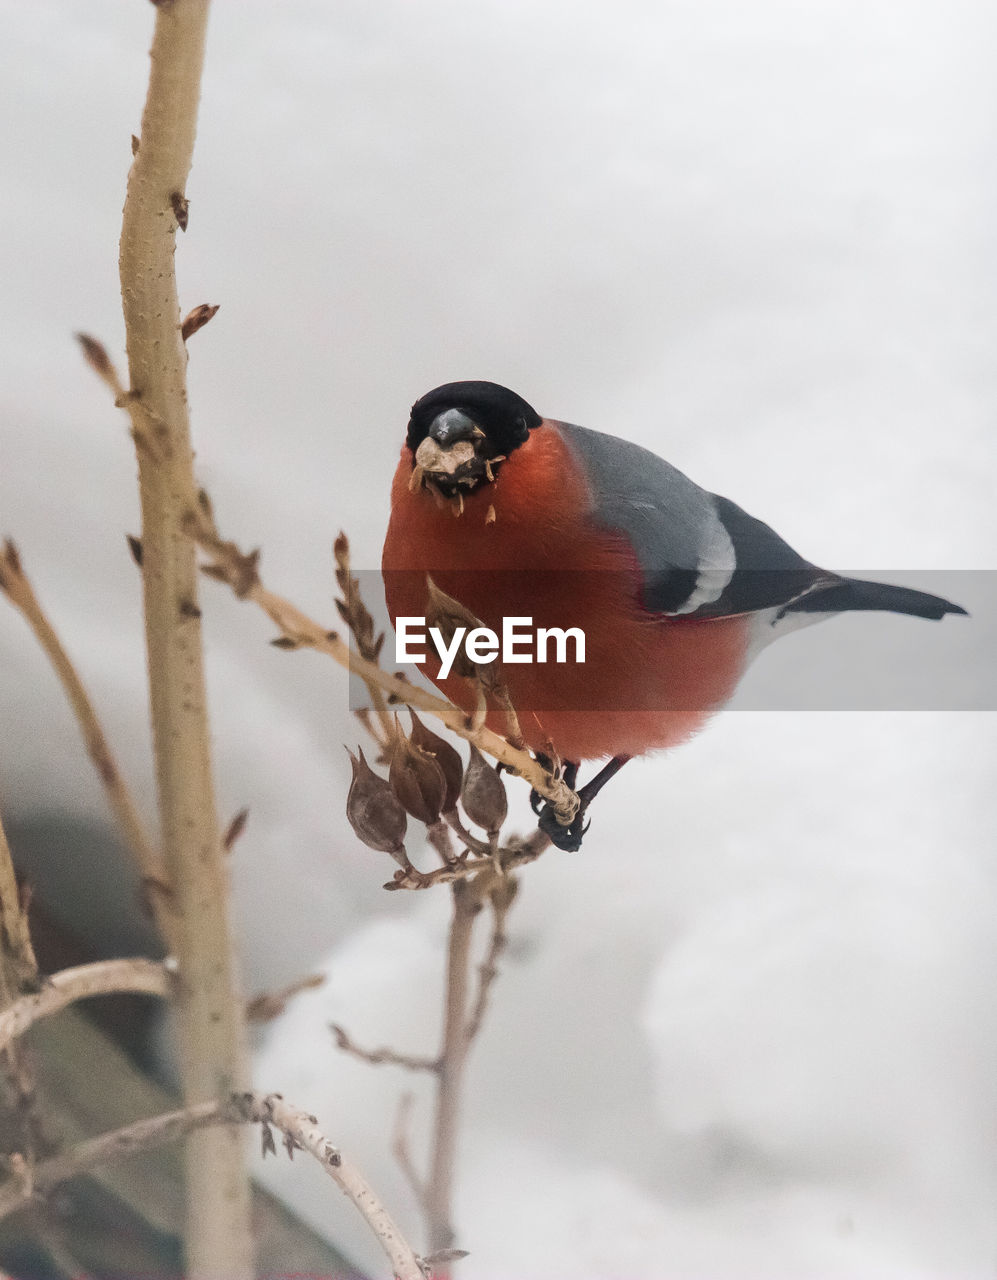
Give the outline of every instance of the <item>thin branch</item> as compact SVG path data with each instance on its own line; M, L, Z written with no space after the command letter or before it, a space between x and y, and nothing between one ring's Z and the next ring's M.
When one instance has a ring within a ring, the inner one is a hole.
M356 1044L344 1029L337 1024L329 1024L336 1041L337 1048L373 1065L382 1065L387 1064L399 1066L414 1071L423 1071L438 1073L440 1069L439 1059L401 1053L388 1047L383 1047L373 1050L367 1050Z
M490 990L498 971L496 962L505 944L504 920L516 896L516 882L490 861L473 880L459 880L452 885L453 905L447 959L444 1021L429 1174L424 1185L412 1169L404 1142L404 1129L400 1127L401 1138L396 1137L395 1154L405 1170L420 1200L426 1220L430 1253L443 1264L462 1255L453 1251L455 1232L452 1216L460 1112L467 1056L485 1015ZM474 923L487 900L493 910L493 927L488 952L480 968L477 994L469 1013L470 965ZM438 1273L445 1279L450 1271L445 1267Z
M21 895L3 825L0 819L0 1010L6 1010L18 996L27 991L37 991L39 983L38 968L30 935L27 908ZM47 1146L46 1128L38 1100L34 1067L26 1047L13 1042L0 1052L0 1065L6 1084L17 1135L12 1140L24 1153L29 1170L39 1150Z
M375 726L372 716L371 708L367 707L355 708L353 713L377 745L379 756L385 757L389 749L389 741L385 739L379 727Z
M239 598L253 601L273 620L287 648L307 647L322 652L389 695L389 699L407 704L435 717L458 735L504 764L508 771L526 779L555 809L560 820L570 824L578 809L578 797L562 780L549 773L528 752L514 748L508 741L484 726L474 726L462 709L398 676L389 673L351 649L336 633L319 625L290 602L264 587L258 573L259 551L244 553L234 543L222 539L203 503L189 511L183 524L186 531L212 559L204 569L210 576L228 584Z
M21 897L10 850L2 822L0 818L0 927L2 934L0 941L5 967L10 969L14 987L19 990L37 980L38 968L30 935L27 913L21 902Z
M262 992L248 1001L246 1007L247 1020L253 1023L266 1023L274 1020L284 1013L290 1001L297 995L304 991L318 988L325 983L325 974L313 973L302 977L275 992Z
M148 836L135 803L114 757L94 706L73 663L39 602L15 545L8 539L0 550L0 588L25 619L49 660L63 688L80 728L87 751L104 788L109 804L129 849L145 881L163 882L164 872L161 856ZM168 944L174 923L158 898L154 903L158 923Z
M175 272L176 230L188 226L189 206L186 189L193 153L209 5L208 0L174 0L157 5L149 81L137 150L128 179L120 245L120 274L130 386L127 402L137 451L142 519L142 570L152 723L164 857L177 915L176 951L182 977L177 999L180 1067L185 1103L193 1105L227 1095L242 1086L247 1074L245 1021L233 953L226 864L221 844L213 782L195 551L181 529L183 514L196 503L186 381L187 364ZM197 1280L224 1275L230 1280L250 1280L254 1273L247 1155L242 1135L234 1129L201 1130L185 1143L186 1273Z
M468 972L474 922L481 908L480 883L461 880L452 885L453 910L448 947L444 1021L430 1169L426 1187L425 1209L431 1253L452 1248L456 1238L451 1216L463 1072L468 1046L466 1033Z
M345 534L341 532L336 539L334 546L334 556L336 564L336 577L343 599L336 601L337 609L353 636L359 653L364 659L377 664L384 639L383 632L375 638L373 619L362 600L359 581L351 572L349 544ZM381 728L385 744L390 744L395 735L395 726L382 690L377 684L367 681L367 687L372 706Z
M147 1151L176 1140L200 1128L243 1119L231 1103L225 1104L212 1101L139 1121L128 1126L83 1142L35 1166L31 1179L12 1178L0 1187L0 1219L26 1204L37 1196L44 1195L61 1182L135 1153Z
M173 980L163 963L140 958L129 958L100 961L63 970L48 979L40 991L22 996L0 1013L0 1050L4 1049L38 1020L51 1016L77 1000L94 996L126 992L168 997L173 994Z
M272 1124L285 1135L285 1145L290 1156L295 1149L303 1149L316 1158L322 1167L353 1203L374 1233L391 1263L394 1275L400 1280L426 1280L426 1275L416 1254L359 1170L336 1149L318 1127L317 1118L287 1104L279 1094L264 1095L247 1093L236 1099L243 1116L266 1127Z
M0 1186L0 1219L61 1182L112 1161L155 1148L205 1128L257 1122L264 1127L264 1150L275 1150L269 1127L274 1126L283 1133L289 1157L299 1148L313 1156L357 1208L381 1244L399 1280L426 1280L426 1274L417 1256L359 1170L340 1153L319 1129L317 1118L285 1102L280 1094L237 1093L224 1103L214 1100L152 1117L86 1141L37 1165L31 1178L16 1175Z
M515 881L510 879L505 883L500 882L490 897L493 927L487 954L479 967L479 977L477 995L464 1033L469 1046L480 1030L487 1009L491 988L499 972L498 961L507 944L505 921L515 895Z
M464 845L472 851L480 855L490 856L491 851L490 846L487 842L481 840L468 831L461 820L459 813L454 809L442 815L443 819L453 830Z
M385 890L425 890L441 883L455 883L482 872L495 872L496 860L490 856L465 861L427 873L420 873L417 879L400 870L395 879L384 884ZM550 839L542 832L538 831L527 839L511 842L497 852L498 867L505 872L534 861L550 846Z
M444 864L448 866L453 865L459 861L449 830L444 821L440 820L427 825L426 832L427 841L437 853Z
M415 1099L411 1092L406 1092L400 1099L395 1125L392 1144L392 1152L419 1205L425 1210L426 1202L426 1188L416 1169L410 1153L408 1137L410 1118Z

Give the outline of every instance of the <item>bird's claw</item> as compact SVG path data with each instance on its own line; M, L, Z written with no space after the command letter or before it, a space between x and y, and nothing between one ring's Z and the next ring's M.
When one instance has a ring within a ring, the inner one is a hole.
M583 837L590 827L592 821L584 822L585 808L581 807L569 826L562 824L558 819L552 806L545 804L539 814L539 828L551 841L554 846L564 851L575 852L580 849Z
M539 793L535 789L531 789L530 796L530 805L533 813L539 817L541 814L543 806L543 800Z

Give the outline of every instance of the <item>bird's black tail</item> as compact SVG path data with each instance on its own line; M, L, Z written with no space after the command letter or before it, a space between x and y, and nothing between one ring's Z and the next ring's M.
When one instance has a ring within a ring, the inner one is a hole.
M845 578L810 592L785 607L784 613L857 611L864 610L889 611L935 620L941 619L947 614L967 614L966 609L935 595L900 586L849 578Z

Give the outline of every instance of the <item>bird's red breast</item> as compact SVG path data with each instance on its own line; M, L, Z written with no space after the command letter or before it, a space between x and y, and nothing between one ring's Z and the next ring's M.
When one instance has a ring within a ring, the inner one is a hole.
M731 696L745 665L748 634L745 617L708 619L665 616L642 607L640 566L627 536L596 521L590 485L555 422L545 420L497 467L494 481L465 494L460 516L423 487L411 488L414 454L406 443L393 481L391 517L383 551L386 597L392 623L399 616L426 616L428 573L440 589L459 600L487 626L501 634L503 616L531 616L535 627L579 627L586 636L586 663L504 664L502 671L529 746L541 751L551 743L563 759L578 760L614 755L634 755L674 745L689 737ZM436 684L457 704L470 708L475 700L466 680L453 676ZM501 732L505 724L501 712L493 712L488 723ZM433 656L423 668L432 679L439 666Z

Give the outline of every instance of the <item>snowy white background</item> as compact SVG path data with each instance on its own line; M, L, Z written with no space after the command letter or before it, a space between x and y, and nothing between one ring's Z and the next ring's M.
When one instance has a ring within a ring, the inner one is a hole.
M351 533L358 565L377 565L389 483L411 401L442 380L485 376L516 388L543 412L635 438L768 521L812 559L852 570L995 569L994 14L985 0L621 0L593 3L216 1L180 277L183 303L221 302L220 315L192 341L191 390L199 469L230 535L263 546L268 579L316 613L330 617L329 545L341 525ZM508 961L471 1071L458 1219L474 1280L660 1280L682 1277L983 1277L997 1273L994 716L982 713L783 714L732 711L675 756L631 765L605 796L581 856L550 855L526 874ZM139 793L151 804L136 575L122 533L138 529L132 458L123 427L69 336L83 327L121 350L115 248L132 132L138 128L153 10L138 0L1 0L4 352L0 391L0 530L12 534L101 705ZM222 806L253 808L233 868L248 987L259 989L323 964L331 979L272 1028L258 1058L258 1081L316 1109L415 1233L417 1216L387 1153L395 1101L408 1080L334 1057L325 1022L344 1021L362 1041L434 1050L446 903L383 895L384 866L355 843L342 818L351 727L341 673L314 656L273 652L262 621L206 583L205 600ZM15 819L55 810L105 821L103 805L51 676L16 615L0 609L0 804ZM372 1269L379 1257L312 1169L270 1162L265 1174ZM932 632L933 654L967 642L952 618ZM923 623L898 619L898 649ZM783 642L803 655L815 631Z

